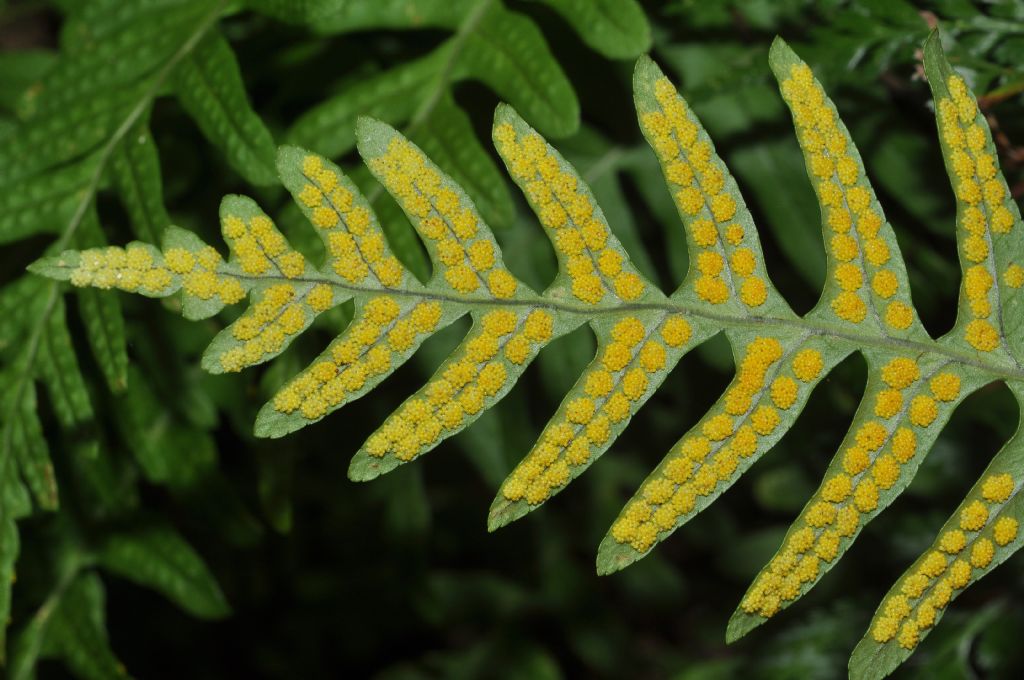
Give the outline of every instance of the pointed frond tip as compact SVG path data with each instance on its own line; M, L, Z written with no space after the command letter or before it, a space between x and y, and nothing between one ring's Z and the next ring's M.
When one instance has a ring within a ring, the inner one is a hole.
M779 38L768 59L789 108L821 211L829 274L819 305L802 317L795 314L768 277L756 227L739 188L695 114L653 60L641 56L634 71L635 102L642 131L657 156L684 228L692 266L677 290L668 295L641 274L619 243L587 184L572 166L508 105L498 105L492 132L494 145L553 246L559 273L544 292L533 291L505 266L499 244L468 194L399 131L368 116L356 121L357 147L368 167L406 213L434 264L432 278L421 284L395 257L369 203L337 165L298 147L281 147L276 172L326 247L324 261L310 262L292 248L255 201L238 195L224 198L220 218L229 258L184 229L170 227L161 245L139 244L59 253L31 265L33 273L85 286L163 297L180 293L185 316L204 319L248 297L248 309L216 337L203 356L203 367L214 373L238 371L274 358L324 311L352 299L356 313L347 328L260 409L254 429L260 437L280 437L305 427L372 390L434 333L466 315L473 321L469 333L420 390L408 398L361 446L348 469L351 480L367 481L423 455L499 402L549 342L587 324L598 338L595 354L531 449L503 483L489 511L488 529L495 530L540 507L604 454L684 355L722 330L735 352L736 375L718 402L681 437L622 510L598 548L597 572L609 574L637 561L721 495L792 427L815 387L844 358L857 351L868 361L869 378L863 401L825 477L730 619L726 639L734 641L799 599L840 559L866 525L905 490L953 410L971 391L1002 380L1024 404L1024 296L1024 227L998 166L990 133L966 81L949 67L936 32L925 45L926 67L936 104L941 147L957 200L957 235L964 272L956 327L941 340L928 336L914 309L902 255L850 135L811 69ZM882 677L913 652L955 596L1020 547L1024 453L1019 434L996 458L933 545L888 595L850 664L853 677Z

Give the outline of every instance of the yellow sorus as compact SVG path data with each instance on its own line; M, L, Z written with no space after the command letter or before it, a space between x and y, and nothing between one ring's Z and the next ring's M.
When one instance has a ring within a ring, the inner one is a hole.
M212 298L216 294L218 280L215 274L210 271L195 271L185 276L183 283L186 292L201 299L207 300Z
M478 382L481 390L488 396L493 396L499 392L506 382L507 374L504 364L496 361L488 363L481 371Z
M984 503L978 500L974 500L961 511L960 520L960 527L965 530L970 531L978 531L986 524L989 518L989 513L988 509Z
M920 376L920 370L918 364L914 360L903 357L898 357L891 360L882 368L881 373L882 380L888 385L895 389L903 389L907 387L918 380Z
M874 412L876 416L887 419L892 417L899 413L902 407L903 399L900 391L892 389L884 389L879 392L876 398Z
M1003 275L1003 279L1007 286L1016 289L1021 288L1024 284L1024 267L1022 267L1018 264L1015 263L1008 266Z
M578 398L571 401L566 408L566 417L569 422L577 424L586 424L593 416L596 408L595 403L592 399L586 398Z
M980 538L975 543L971 551L970 562L973 567L980 569L986 568L991 562L994 556L995 549L991 541L986 538Z
M977 350L987 352L995 349L999 346L1000 338L998 332L989 321L976 319L968 324L966 329L965 336L966 340Z
M693 221L690 226L691 235L696 245L706 248L715 245L718 241L718 231L711 221L704 219Z
M883 616L878 619L872 629L872 637L878 643L883 644L891 640L895 637L899 627L899 622L891 617L887 616Z
M524 363L529 356L530 352L530 342L522 335L516 335L507 342L505 349L505 355L508 360L518 365Z
M307 302L314 311L319 313L325 311L333 306L333 291L332 287L326 284L316 284L307 295Z
M837 530L841 537L847 538L853 535L859 526L860 522L860 512L853 505L849 505L842 508L838 511L836 525Z
M911 403L909 411L909 418L912 423L919 427L928 427L934 422L938 415L938 410L934 399L925 395L919 395L914 397Z
M469 340L465 343L465 352L467 357L477 363L485 361L496 355L499 350L499 347L497 338L489 334L484 333Z
M507 310L495 310L484 315L481 321L482 326L485 332L493 336L503 336L511 333L515 330L517 321L515 314Z
M850 236L845 234L841 234L833 237L830 242L831 250L836 259L842 262L849 262L855 259L858 254L858 249L856 241Z
M999 518L995 523L993 529L993 537L996 543L1002 547L1007 545L1016 539L1019 528L1019 522L1014 518L1005 516Z
M907 620L902 626L899 633L898 640L899 644L905 649L909 650L915 648L919 641L919 625L914 621Z
M857 448L865 452L874 452L881 448L887 436L886 430L880 423L874 422L868 422L859 429L856 434Z
M808 510L805 516L805 520L810 527L820 528L832 524L835 520L837 512L834 505L826 502L817 502Z
M646 391L648 386L648 380L642 369L636 368L627 372L623 379L623 394L631 401L635 401L641 398Z
M870 457L867 451L862 447L858 446L854 446L847 449L844 455L843 462L843 468L849 475L856 475L867 469L870 464Z
M464 264L458 264L449 268L444 272L445 279L452 288L457 291L463 293L469 293L474 291L479 287L480 283L479 275L471 268Z
M631 348L639 344L645 336L646 331L644 325L635 317L627 317L617 322L613 327L610 334L613 340L620 342Z
M959 395L961 387L961 378L953 373L943 372L932 378L929 384L934 397L940 401L947 402L955 400Z
M877 235L883 224L883 219L879 213L871 209L866 209L858 215L857 226L858 233L865 239L874 239Z
M900 330L904 330L910 327L914 318L913 310L906 304L900 301L893 301L887 306L885 314L885 321L891 327Z
M844 474L840 474L827 480L822 488L821 495L824 500L834 503L840 503L846 500L849 496L852 490L852 482L850 477Z
M798 392L798 387L795 381L788 377L782 376L773 381L770 392L773 403L778 407L785 410L790 408L795 402Z
M632 359L632 354L628 346L621 342L616 341L609 344L605 350L602 358L602 362L605 368L613 372L617 372L625 368Z
M598 268L603 275L612 277L617 276L621 271L621 267L623 260L622 256L616 251L610 248L607 248L601 251L597 259Z
M971 575L971 568L968 562L961 559L956 559L950 567L949 572L949 582L951 586L958 589L963 588L969 583Z
M534 310L528 316L525 322L523 331L525 336L533 342L538 343L545 342L551 338L553 325L553 318L549 312L542 310Z
M586 273L576 276L571 275L572 282L571 286L573 295L582 301L592 304L595 304L601 300L605 294L606 290L599 277L592 273Z
M860 323L865 318L867 309L865 303L857 294L845 291L838 294L832 301L831 306L837 316L842 319L854 323Z
M878 504L878 487L872 479L863 479L857 486L854 492L854 503L857 509L864 513L870 512L876 508Z
M880 297L887 299L895 295L898 289L898 281L894 273L888 270L881 270L875 274L872 280L872 290Z
M695 283L695 289L699 297L710 304L723 304L728 300L730 295L729 288L720 277L716 277L700 276Z
M691 337L691 328L686 319L681 316L669 316L662 325L660 332L662 338L668 346L675 348L679 347L686 343Z
M781 420L777 410L768 405L760 405L751 416L751 426L757 434L764 436L770 435L776 428Z
M889 489L897 482L900 474L900 466L893 456L887 455L883 455L878 458L872 468L872 475L875 482L880 489Z
M985 261L989 254L989 246L987 241L984 237L976 235L970 235L962 242L964 255L966 259L972 262L979 263Z
M702 432L705 437L712 441L722 441L734 433L734 427L732 419L728 416L724 414L720 414L711 417L706 421L702 427Z
M404 271L401 265L394 256L389 256L376 263L373 268L376 275L382 284L388 287L397 287L401 282L404 275Z
M1015 488L1015 484L1011 475L1007 473L989 475L983 482L982 487L982 496L988 501L992 503L1003 503L1011 496Z
M768 290L765 281L759 277L750 277L743 282L740 288L740 298L747 307L756 307L762 305L767 300Z
M957 554L963 551L967 544L967 538L965 533L958 529L947 531L941 535L938 544L939 549L944 552L950 554Z
M363 315L365 319L379 327L388 324L398 316L400 311L398 303L391 296L381 296L374 298L367 302L363 309Z
M947 557L938 551L930 551L918 567L919 572L930 577L938 577L946 570L948 563Z
M795 376L803 382L809 382L818 377L823 369L823 359L821 354L818 350L812 349L804 349L797 353L792 362L792 369Z
M196 261L192 253L182 248L169 248L164 255L167 267L172 271L179 274L185 274L191 271L195 267Z
M969 299L973 300L982 299L987 295L993 284L993 280L991 275L986 267L981 265L975 265L968 268L965 275L964 284L965 291Z
M616 294L621 298L628 301L632 301L637 299L644 293L644 285L639 276L631 272L620 272L614 279L614 286Z
M842 290L852 292L861 288L863 284L863 275L861 269L855 265L850 263L843 263L836 268L834 272L834 278Z
M733 270L736 274L742 277L747 277L754 273L756 265L755 257L752 251L748 248L738 248L732 255L730 259L730 263Z
M234 304L245 297L245 290L236 278L218 277L217 294L225 304ZM160 290L170 283L170 276L165 270L152 269L143 276L143 286L154 290Z
M480 271L485 271L490 269L495 264L495 257L493 244L489 241L484 239L479 239L470 245L467 250L468 256L473 267Z
M488 274L488 288L493 296L500 299L509 299L515 294L518 284L515 278L507 271L503 269L495 269Z
M651 340L645 344L641 351L639 356L641 365L647 372L652 373L662 369L665 365L666 353L663 345L655 340Z

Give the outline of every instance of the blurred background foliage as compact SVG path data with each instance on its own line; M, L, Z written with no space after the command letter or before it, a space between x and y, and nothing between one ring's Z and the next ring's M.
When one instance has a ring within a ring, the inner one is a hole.
M677 437L705 412L733 373L728 344L719 337L685 359L603 460L545 508L494 534L485 533L486 511L499 483L530 445L594 351L586 328L551 345L500 406L419 463L362 486L346 480L347 460L376 425L426 378L467 329L465 322L439 334L374 394L285 440L257 441L250 433L257 408L341 329L351 311L335 310L266 369L213 377L199 370L200 352L230 316L190 324L158 305L125 296L111 309L81 298L38 334L73 347L71 366L91 404L70 419L43 367L38 375L21 364L24 335L40 317L35 284L21 274L66 228L67 214L30 211L22 222L0 221L0 357L5 361L3 391L41 379L34 418L56 474L60 509L42 504L14 525L6 505L0 547L0 568L15 577L7 649L10 677L169 677L382 678L844 678L846 659L887 587L924 548L1019 419L1006 388L991 385L961 406L904 497L865 530L855 547L808 598L734 646L724 645L725 621L817 483L852 416L866 379L862 360L854 356L832 373L783 442L727 495L636 566L608 578L594 575L594 549L618 510ZM119 132L89 117L88 101L152 84L152 103L129 138L151 136L159 156L113 158L88 197L70 193L92 215L80 232L117 244L140 237L165 207L171 219L217 244L217 203L226 192L256 196L299 247L316 252L311 230L269 175L274 142L296 142L342 161L372 198L402 259L421 276L430 268L398 209L355 161L352 123L360 113L385 118L414 138L473 194L502 244L511 270L539 290L554 276L554 260L524 202L497 168L488 133L494 104L508 99L579 167L640 270L671 291L688 267L682 233L654 157L640 137L630 96L633 58L648 50L680 86L736 176L760 226L771 276L799 312L813 307L825 273L818 213L788 117L766 67L770 40L782 34L822 78L857 142L907 259L916 307L934 336L952 327L958 281L951 195L938 150L918 45L939 24L952 62L968 77L994 127L1008 181L1018 197L1024 187L1024 3L983 0L681 0L635 4L630 0L252 0L244 4L185 0L0 0L0 180L0 212L23 211L10 168L32 167L53 178ZM962 597L899 674L906 677L1020 677L1024 667L1024 556L1018 555ZM140 27L173 11L193 20L212 8L215 26L191 62L160 80L148 75L182 47L165 23L148 38ZM32 121L45 102L83 116L48 136ZM90 82L91 48L120 76ZM110 320L106 355L93 321L101 312ZM143 173L134 195L124 169ZM4 458L4 495L14 473Z

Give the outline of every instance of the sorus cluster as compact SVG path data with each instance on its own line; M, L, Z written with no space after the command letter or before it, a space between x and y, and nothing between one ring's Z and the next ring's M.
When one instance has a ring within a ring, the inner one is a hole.
M304 257L289 247L286 241L267 216L260 214L252 217L248 222L236 215L228 215L223 218L222 231L229 246L236 256L240 267L245 274L252 276L264 275L274 269L287 278L292 279L299 277L305 272L306 264Z
M882 389L876 392L873 416L858 427L847 439L849 445L842 451L841 470L826 480L819 491L818 500L808 507L794 525L800 527L789 534L782 549L761 574L742 604L745 611L769 617L778 611L782 604L799 596L802 586L816 580L822 562L832 562L838 556L843 540L851 538L862 522L862 516L877 510L880 492L892 488L900 478L902 467L917 454L917 434L913 428L895 425L905 416L917 428L927 428L938 418L939 404L953 402L960 396L961 378L950 372L936 372L927 383L921 380L920 368L914 360L897 356L881 368Z
M909 329L915 319L911 305L895 298L900 291L901 283L892 267L890 247L882 231L884 220L875 202L845 128L832 109L821 87L805 63L791 67L790 76L782 82L782 93L792 112L801 145L807 157L811 176L829 229L828 248L831 255L832 273L839 290L830 304L837 317L851 323L861 323L868 315L867 303L870 298L873 307L882 310L879 315L888 327L897 330Z
M1016 221L1006 204L1010 199L1005 183L999 175L996 158L990 153L987 129L980 116L977 105L961 77L952 74L946 83L951 97L938 101L939 127L947 149L949 163L955 175L954 182L956 195L960 204L960 222L966 234L960 244L962 256L969 265L965 273L964 290L969 304L971 320L966 326L965 339L978 351L992 351L1000 345L1000 335L992 321L993 303L998 307L998 294L993 284L994 261L990 246L992 237L1009 233ZM1009 270L1003 274L1010 284L1018 278Z
M692 241L698 249L695 261L699 274L694 283L695 290L701 299L712 304L724 304L736 291L746 307L758 307L767 300L768 290L763 267L756 255L756 235L747 235L742 224L735 220L737 213L736 201L726 187L726 171L707 140L700 139L698 124L689 117L687 106L667 78L662 77L654 82L654 96L661 109L642 114L641 121L663 166L677 205L690 232Z
M297 194L298 200L306 209L312 223L319 229L331 258L330 265L337 275L352 283L362 283L372 274L384 287L397 288L403 281L405 270L389 250L382 232L365 202L344 185L339 170L324 163L320 157L311 154L303 159L302 172L307 182Z
M151 248L141 244L129 244L127 248L111 247L88 249L80 252L78 266L70 273L70 282L77 287L92 286L103 289L117 288L129 292L137 292L155 296L169 293L174 280L172 273L164 264L157 261Z
M609 292L626 301L637 300L645 291L645 284L624 257L622 249L610 234L608 226L589 193L571 169L563 169L558 157L537 133L531 131L517 138L514 128L507 122L495 127L494 135L500 152L507 162L510 172L526 193L543 226L548 229L570 279L572 294L581 301L596 304Z
M488 228L481 223L468 199L449 186L448 182L411 143L396 136L389 142L386 153L368 162L417 225L419 231L433 247L444 279L451 288L461 293L472 293L482 288L498 299L510 299L517 290L518 282L503 266Z
M604 451L613 438L613 431L622 429L648 393L653 375L666 368L668 351L684 347L693 332L683 316L673 315L647 327L638 317L628 316L616 322L610 332L610 339L600 355L584 374L580 382L581 389L576 389L565 404L561 415L552 420L533 449L516 468L502 488L503 497L511 501L524 500L532 505L542 503L574 476L574 470L589 463L592 456Z
M543 309L517 313L511 310L500 309L484 313L469 337L460 345L461 351L418 393L408 400L366 442L365 449L370 456L382 457L390 453L403 461L411 460L441 439L457 432L471 419L491 404L498 394L510 381L508 361L515 367L523 366L553 335L553 317Z
M302 332L317 314L333 306L333 289L327 284L298 286L292 283L279 283L271 286L264 290L244 314L230 326L232 337L240 343L220 355L221 368L227 372L235 372L259 363L281 351L290 339Z
M637 497L628 504L611 529L611 534L616 541L629 544L640 553L649 549L657 539L659 533L673 529L680 518L691 513L700 498L711 495L720 484L733 478L741 461L753 455L759 449L759 440L771 436L780 424L780 412L793 408L799 395L801 383L811 383L823 371L823 358L816 349L803 349L794 356L786 371L782 345L776 338L757 337L747 345L735 379L719 404L702 422L700 428L685 436L663 465L645 483Z
M935 625L938 616L958 591L963 589L974 579L980 577L992 562L998 547L1007 546L1017 538L1020 525L1015 518L998 514L1003 506L1017 491L1017 483L1009 473L989 474L981 483L981 498L970 501L961 509L957 525L944 531L929 550L902 581L898 590L886 598L872 626L871 635L877 643L886 643L895 638L899 645L908 650L915 648L923 632Z
M440 304L434 301L425 301L409 304L403 308L393 297L385 295L369 299L361 309L357 317L341 337L335 340L313 364L277 393L272 406L281 413L299 412L305 419L314 420L339 407L361 392L368 381L390 371L394 357L407 355L414 347L437 328L442 312Z
M216 296L225 304L232 304L241 300L245 295L245 289L236 277L229 273L217 271L224 263L220 254L212 246L205 246L195 252L181 247L168 248L164 253L164 263L170 271L182 277L182 286L185 292L202 300L211 300Z

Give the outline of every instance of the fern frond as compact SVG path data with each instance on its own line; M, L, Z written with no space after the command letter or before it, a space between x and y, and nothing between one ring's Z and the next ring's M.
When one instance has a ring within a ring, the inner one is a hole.
M926 333L913 306L903 258L852 139L811 70L779 39L769 58L789 107L822 214L828 278L818 305L803 317L795 314L768 278L756 229L737 186L696 117L655 63L644 57L637 64L634 87L641 128L657 155L683 224L693 264L678 290L667 296L638 272L614 235L588 187L573 167L508 105L497 107L493 131L494 145L537 216L557 255L558 275L542 294L531 290L506 268L492 232L467 194L410 140L383 121L359 118L354 136L365 163L411 220L435 267L423 284L395 259L366 199L334 164L296 146L279 149L278 174L324 243L326 259L315 265L293 250L254 201L235 195L223 199L220 224L232 255L227 259L187 231L170 227L160 249L148 244L64 252L38 261L31 270L78 286L117 288L159 298L181 292L185 316L202 319L250 295L249 308L210 344L202 363L211 372L235 371L273 358L322 312L353 299L356 315L343 333L263 407L255 424L258 436L283 437L365 394L410 357L424 339L464 315L474 320L468 334L421 390L407 399L360 448L351 464L350 477L366 481L420 456L463 429L503 397L547 343L586 324L597 337L596 353L525 458L501 486L488 518L492 529L521 517L557 493L605 452L685 353L722 331L734 349L736 377L706 415L679 440L620 513L598 550L598 571L610 573L639 559L713 501L791 428L815 386L844 358L859 351L869 367L864 398L824 479L740 604L728 627L734 640L799 599L835 564L865 526L903 492L957 404L983 385L1005 380L1019 401L1024 391L1020 323L1022 221L996 165L990 133L962 79L951 71L934 36L924 46L947 163L958 201L958 231L964 275L958 324L937 341ZM1021 546L1022 449L1018 434L996 458L936 542L887 597L851 664L854 677L880 677L909 655L936 622L952 598Z

